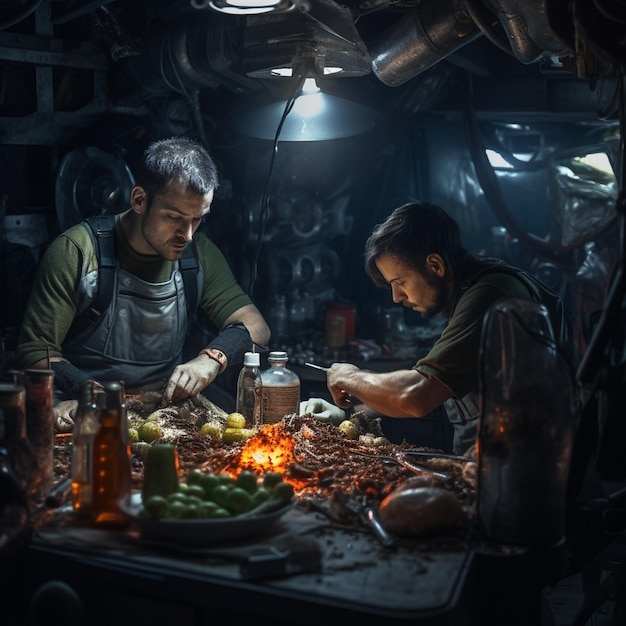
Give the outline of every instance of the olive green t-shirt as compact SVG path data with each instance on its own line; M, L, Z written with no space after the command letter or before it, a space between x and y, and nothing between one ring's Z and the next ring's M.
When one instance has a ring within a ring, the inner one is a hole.
M448 323L440 337L425 356L418 361L414 368L425 376L437 379L450 389L456 398L462 398L471 391L478 391L479 383L479 354L483 322L486 313L495 302L509 298L529 299L532 295L522 281L511 275L494 271L482 275L466 290L459 289ZM494 260L469 257L463 268L459 283L461 285L487 265L493 264Z
M98 265L96 252L87 225L78 224L58 236L47 249L38 266L33 288L25 311L19 336L16 356L18 368L27 368L40 359L62 356L62 345L76 314L86 309L89 303L85 300L79 302L78 287L83 278L96 270ZM217 246L201 233L195 233L194 238L199 263L203 271L203 282L199 306L204 309L212 323L219 329L233 312L245 305L250 304L251 300L238 284L225 258ZM140 255L131 249L118 223L117 232L118 254L121 267L148 282L163 282L169 279L173 268L172 262L156 256ZM96 276L94 272L94 292Z

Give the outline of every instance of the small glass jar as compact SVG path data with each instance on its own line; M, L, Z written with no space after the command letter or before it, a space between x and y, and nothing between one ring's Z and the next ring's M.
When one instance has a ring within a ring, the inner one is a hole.
M286 367L288 360L287 352L281 351L271 351L268 356L269 368L263 371L261 375L262 385L262 417L263 423L278 423L287 415L298 414L300 401L300 379L294 372Z

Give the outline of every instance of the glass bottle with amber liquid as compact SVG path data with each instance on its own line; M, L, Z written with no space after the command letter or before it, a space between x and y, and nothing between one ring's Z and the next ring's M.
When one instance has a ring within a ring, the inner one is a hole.
M42 369L25 369L23 375L25 394L25 408L27 436L34 453L36 478L29 491L29 495L34 504L42 504L54 481L54 385L54 371Z
M88 380L81 385L81 391L74 421L71 470L72 488L72 504L75 515L79 517L90 517L92 509L92 475L94 439L99 429L100 412L104 403L104 393L102 387L92 380Z
M93 455L92 488L92 520L96 525L121 528L127 526L130 521L123 508L130 503L131 485L130 444L128 433L126 408L123 399L123 386L115 381L103 384L105 397L99 420L99 428L94 440Z

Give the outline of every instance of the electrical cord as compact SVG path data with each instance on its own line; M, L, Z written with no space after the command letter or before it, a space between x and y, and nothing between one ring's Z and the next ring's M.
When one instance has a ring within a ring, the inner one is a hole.
M268 175L261 204L260 221L257 238L257 242L251 266L251 272L248 290L248 294L252 296L258 272L258 260L263 242L266 227L269 216L269 197L276 157L278 153L278 144L284 123L288 115L292 110L296 100L300 94L306 77L306 72L299 72L296 77L294 84L289 97L286 103L273 140L273 146Z

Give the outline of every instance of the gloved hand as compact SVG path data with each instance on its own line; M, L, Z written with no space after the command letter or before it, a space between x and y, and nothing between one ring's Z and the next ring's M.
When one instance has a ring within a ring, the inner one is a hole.
M54 416L54 424L55 432L60 433L65 433L72 432L74 425L74 420L75 414L78 404L78 400L62 400L55 405L53 410Z
M161 406L162 407L183 402L191 397L195 397L211 383L214 381L219 372L220 367L218 363L203 353L191 360L177 366L173 371L165 387L162 399Z
M300 402L300 415L311 414L313 418L323 422L331 423L337 427L345 418L345 411L339 407L321 398L311 398L307 401Z

